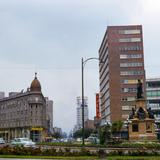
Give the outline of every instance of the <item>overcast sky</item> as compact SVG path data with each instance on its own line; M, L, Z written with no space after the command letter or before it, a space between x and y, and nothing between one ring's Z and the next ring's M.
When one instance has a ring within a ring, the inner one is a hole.
M60 127L65 131L69 132L76 123L76 97L81 95L81 57L87 58L92 57L98 57L98 50L108 25L122 25L143 24L143 29L145 64L146 74L148 78L155 77L160 77L160 63L159 49L160 43L159 39L160 35L160 22L159 18L160 14L160 0L0 0L0 85L0 90L5 91L7 96L9 91L20 91L29 87L31 82L34 77L34 71L38 72L38 78L41 82L43 95L47 96L54 101L54 126ZM93 119L95 112L95 93L99 91L98 76L98 61L89 61L85 67L85 95L88 96L89 101L89 117Z

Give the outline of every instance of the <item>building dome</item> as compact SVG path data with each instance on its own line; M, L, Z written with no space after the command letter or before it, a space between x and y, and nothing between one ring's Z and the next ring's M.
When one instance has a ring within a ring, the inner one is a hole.
M41 85L38 79L37 78L37 73L35 73L35 77L31 84L30 89L30 91L41 92Z

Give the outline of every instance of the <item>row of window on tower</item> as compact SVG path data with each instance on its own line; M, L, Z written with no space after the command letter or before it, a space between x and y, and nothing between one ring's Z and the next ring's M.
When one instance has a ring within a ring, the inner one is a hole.
M126 30L122 29L124 30L119 30L118 33L121 34L127 34L125 35L130 34L140 34L141 32L141 30L139 29L124 29Z
M120 57L120 59L135 59L142 58L142 54L121 54Z
M134 70L130 71L121 71L120 74L121 76L125 76L136 75L143 75L145 73L143 71L137 70Z
M143 66L143 63L139 62L131 62L129 63L120 63L120 67L139 67Z
M138 45L134 45L136 46L123 46L119 47L119 50L123 52L128 51L139 51L143 49L142 46Z

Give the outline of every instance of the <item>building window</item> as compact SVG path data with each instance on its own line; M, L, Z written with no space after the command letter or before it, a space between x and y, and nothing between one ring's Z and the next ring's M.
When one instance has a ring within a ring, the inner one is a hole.
M128 114L122 114L122 118L126 120L128 118Z
M160 80L156 80L158 81L148 81L147 83L147 87L150 88L160 88Z
M141 42L141 38L121 38L120 37L119 42Z
M133 93L137 92L137 88L122 88L122 92L127 93Z
M124 84L137 84L138 82L138 80L136 79L124 79L120 81ZM141 82L143 82L143 79L141 79Z
M140 34L142 32L138 29L135 29L131 30L119 30L119 34Z
M138 124L132 124L132 132L138 132L139 131L138 126Z
M135 97L125 97L120 100L124 101L135 101Z
M143 71L121 71L120 74L121 76L132 75L143 75Z
M142 46L138 46L140 45L136 46L123 46L119 47L119 50L122 51L137 51L142 50Z
M147 97L160 97L160 91L147 91Z
M120 67L141 67L143 64L139 62L134 62L136 63L120 63Z
M120 59L133 59L142 58L142 54L121 54L120 57Z
M122 110L127 110L125 111L130 110L128 111L133 110L131 109L136 107L134 106L122 106Z

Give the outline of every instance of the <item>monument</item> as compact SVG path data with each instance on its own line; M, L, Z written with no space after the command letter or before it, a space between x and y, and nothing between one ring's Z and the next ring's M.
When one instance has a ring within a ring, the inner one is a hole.
M151 108L147 109L146 105L146 101L144 97L141 95L143 94L142 83L139 79L138 81L137 86L137 93L135 109L133 108L132 107L132 111L129 116L129 122L128 126L129 140L134 141L138 140L142 141L149 140L156 140L156 137L154 125L155 122L154 115L151 110Z

